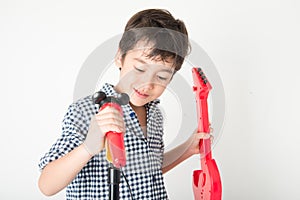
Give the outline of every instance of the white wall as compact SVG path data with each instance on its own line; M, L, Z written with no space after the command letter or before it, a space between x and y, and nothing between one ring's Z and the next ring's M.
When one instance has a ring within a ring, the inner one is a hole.
M263 200L300 199L299 180L300 176L299 167L300 138L297 123L299 108L299 34L300 9L298 0L206 1L191 2L185 1L70 1L11 1L5 0L0 2L0 56L1 122L1 142L0 199L63 199L64 191L51 198L44 197L37 188L37 181L39 174L37 165L40 158L60 134L61 121L69 104L73 101L73 94L76 78L82 65L91 52L109 38L121 33L126 22L132 14L145 8L166 8L172 12L175 17L183 19L187 24L191 38L203 48L215 64L222 79L226 97L226 117L221 138L217 140L213 153L221 172L223 184L223 199L228 200ZM193 157L166 175L166 183L171 200L192 199L191 181L192 171L199 168L198 157Z

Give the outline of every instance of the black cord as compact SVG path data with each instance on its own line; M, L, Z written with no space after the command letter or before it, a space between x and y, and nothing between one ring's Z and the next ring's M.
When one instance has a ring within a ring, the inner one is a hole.
M126 177L124 172L123 171L121 167L120 170L122 174L122 175L124 178L129 190L131 198L131 200L134 200L130 186L128 181Z

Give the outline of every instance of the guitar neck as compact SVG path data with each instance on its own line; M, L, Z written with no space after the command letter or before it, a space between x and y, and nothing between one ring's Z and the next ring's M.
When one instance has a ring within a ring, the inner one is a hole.
M210 128L208 110L208 106L207 101L209 92L212 88L204 73L201 68L193 68L192 71L193 75L194 85L193 89L195 93L197 106L198 126L198 132L210 133ZM211 143L210 139L201 139L199 145L201 157L202 158L210 159L211 157Z
M198 131L201 132L209 133L210 132L209 127L209 120L208 113L207 100L205 99L198 99L197 102L198 107L197 105L198 123Z
M198 112L197 110L198 116L198 132L200 132L209 133L210 131L209 119L208 115L207 98L199 99L201 98L197 99L197 106ZM201 139L199 145L201 157L207 159L211 159L211 143L210 139Z

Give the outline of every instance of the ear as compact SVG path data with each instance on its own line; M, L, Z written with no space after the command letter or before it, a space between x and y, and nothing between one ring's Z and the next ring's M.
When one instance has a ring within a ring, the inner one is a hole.
M122 68L122 63L123 65L122 58L122 54L120 49L118 49L117 53L114 60L115 61L115 65L120 69Z

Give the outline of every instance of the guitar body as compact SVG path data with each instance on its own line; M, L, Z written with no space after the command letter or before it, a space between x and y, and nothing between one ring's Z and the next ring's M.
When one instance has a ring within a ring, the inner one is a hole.
M214 159L210 159L212 160L207 161L207 163L203 165L202 164L203 168L202 170L195 170L193 173L193 179L194 185L193 183L194 199L197 200L221 200L222 190L221 182L220 177L216 163Z
M222 196L222 189L221 180L217 165L214 159L212 159L211 148L211 143L210 139L201 139L199 143L199 147L201 159L201 170L195 170L193 173L193 184L194 200L221 200ZM198 123L198 132L202 132L209 133L210 131L208 114L207 101L208 94L212 87L205 76L203 72L200 68L193 68L192 70L194 82L194 86L193 89L196 94L197 111Z

